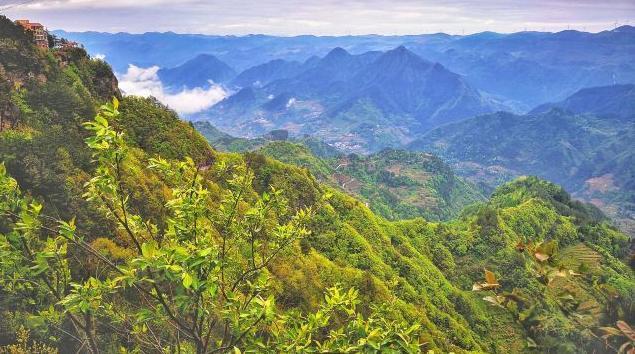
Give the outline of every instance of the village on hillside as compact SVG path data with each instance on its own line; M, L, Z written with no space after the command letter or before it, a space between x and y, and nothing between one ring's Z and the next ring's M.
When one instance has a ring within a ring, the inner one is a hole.
M27 19L23 19L19 20L16 20L15 23L20 26L26 31L32 33L34 42L38 47L46 49L53 48L73 48L78 46L78 43L61 38L51 33L49 33L45 26L40 23L35 22L31 22Z

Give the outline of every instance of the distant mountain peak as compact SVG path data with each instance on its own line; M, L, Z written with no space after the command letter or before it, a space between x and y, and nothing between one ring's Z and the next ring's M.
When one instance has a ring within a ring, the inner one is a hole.
M383 54L378 60L378 62L389 63L393 63L401 65L409 65L416 64L420 65L431 66L432 63L420 57L416 54L403 46L400 46L396 48L388 51Z
M339 60L339 59L349 57L352 55L349 52L344 49L340 47L337 47L333 49L324 57L325 62L326 61Z
M198 54L197 56L190 60L189 61L208 60L219 60L217 57L211 54L207 53L200 53L202 54Z
M227 82L236 76L235 70L212 54L207 54L203 53L198 55L179 66L171 68L162 68L158 73L160 79L165 86L179 89L182 87L190 88L199 87L207 87L210 80L217 83Z
M635 33L635 27L633 26L628 25L624 25L614 29L613 32L628 33Z
M401 45L391 50L386 51L386 54L401 55L416 55L408 49L403 45Z
M531 113L543 113L548 112L554 109L558 109L577 114L593 114L602 116L607 115L611 115L628 119L635 119L635 84L619 84L615 85L583 88L573 94L560 102L548 103L539 106L532 110Z
M229 66L214 55L207 53L201 53L194 57L195 58L190 59L178 67L172 68L170 69L175 69L180 67L193 69L197 66L202 64L211 65L211 64L225 67L229 68Z

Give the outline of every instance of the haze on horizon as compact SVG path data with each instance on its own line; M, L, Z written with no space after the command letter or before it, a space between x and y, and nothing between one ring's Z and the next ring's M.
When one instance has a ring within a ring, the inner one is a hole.
M277 0L264 0L257 2L246 0L223 1L189 0L178 1L160 0L109 0L0 0L0 13L13 19L26 18L43 23L49 28L72 31L128 32L133 33L173 31L179 33L226 34L240 35L251 34L291 35L310 34L320 35L377 34L394 35L444 32L452 34L466 34L487 31L506 33L526 30L554 32L569 29L597 32L619 25L635 23L635 2L631 0L609 0L605 1L583 0L538 0L529 2L522 0L491 0L479 1L457 0L307 0L300 2Z

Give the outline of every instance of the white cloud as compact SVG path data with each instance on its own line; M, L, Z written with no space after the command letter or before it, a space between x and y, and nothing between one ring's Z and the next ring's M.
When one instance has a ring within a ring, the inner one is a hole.
M180 114L190 114L199 112L211 107L218 102L227 97L228 92L218 85L211 85L208 89L200 88L186 89L174 94L166 92L157 74L159 67L155 66L147 68L141 68L134 65L129 65L127 72L120 76L119 86L126 95L134 95L146 97L153 96Z
M31 18L45 24L50 28L61 28L74 31L91 30L115 32L122 31L140 33L147 31L171 31L189 33L232 34L262 33L283 35L300 34L365 34L369 33L398 34L428 33L442 31L455 34L478 32L486 30L505 32L519 31L525 29L559 31L568 27L596 31L612 28L615 21L624 24L635 22L635 2L631 0L598 1L594 0L482 0L307 0L303 1L273 0L252 1L248 0L217 1L203 0L108 0L36 0L7 10L12 18ZM6 4L20 4L19 0L9 0ZM497 19L487 24L488 19Z
M107 55L99 53L92 56L96 59L105 60L106 56Z

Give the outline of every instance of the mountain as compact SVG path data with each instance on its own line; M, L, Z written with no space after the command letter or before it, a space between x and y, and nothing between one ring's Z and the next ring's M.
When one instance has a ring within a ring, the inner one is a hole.
M307 147L287 142L274 142L261 147L257 152L284 162L309 169L319 179L365 201L371 210L384 217L392 220L412 218L421 216L431 220L446 220L457 216L463 208L470 204L481 201L485 198L472 186L454 175L452 169L441 160L432 155L395 150L386 150L366 156L349 155L329 159L316 156Z
M485 199L476 188L455 175L453 170L439 158L429 154L387 149L367 156L346 155L331 146L311 137L295 138L288 141L271 141L264 138L249 139L233 137L215 128L208 122L195 122L194 127L216 148L222 151L240 152L253 151L286 163L308 169L318 180L341 190L364 201L372 211L388 219L393 220L413 218L422 216L431 220L447 220L457 216L467 206Z
M342 48L334 48L323 58L304 63L305 70L296 76L276 80L260 88L250 88L226 99L205 112L196 114L189 118L196 120L208 120L223 130L238 136L257 136L274 129L285 129L296 135L311 134L343 150L358 152L378 151L385 147L400 146L427 130L445 123L504 108L500 104L470 87L460 76L449 71L441 65L427 62L402 46L384 53L373 51L358 55L351 54Z
M344 91L350 94L345 105L352 106L356 103L367 99L387 115L412 115L423 130L438 126L452 121L495 110L503 107L489 100L467 84L460 76L445 69L441 64L428 62L419 57L402 46L387 52L370 65L363 69L350 80Z
M156 351L185 351L252 352L273 345L283 351L323 350L332 340L367 351L399 348L375 340L396 331L395 341L414 345L413 351L531 353L537 351L568 353L607 351L600 327L624 326L633 316L635 276L625 261L629 238L611 226L595 207L573 200L561 187L537 178L521 178L498 188L489 200L469 207L451 222L432 222L421 218L393 221L378 216L361 201L317 180L307 169L291 166L258 153L226 153L214 150L195 129L153 98L121 97L112 71L104 61L91 59L82 48L43 49L35 47L30 36L6 18L0 16L0 101L3 119L0 132L0 255L0 350L9 352ZM401 172L393 171L403 183L416 168L439 165L427 155L386 152L390 161L403 155ZM372 176L383 175L371 159L355 169Z
M59 36L82 43L91 54L104 54L117 72L125 72L129 64L144 67L156 65L160 67L174 67L200 54L211 54L240 71L277 59L302 63L314 56L322 57L334 48L339 47L358 53L376 50L384 51L402 44L406 41L429 42L445 41L454 37L444 34L417 36L384 36L376 35L354 36L321 36L305 35L289 37L281 37L265 35L228 36L216 35L164 33L152 32L137 34L126 33L78 32L54 31Z
M540 104L564 99L582 88L620 84L629 84L635 82L635 67L629 59L635 52L635 34L629 25L612 30L593 33L575 31L564 31L555 33L541 32L522 32L507 34L476 34L460 37L455 40L443 42L437 46L423 45L410 45L409 48L421 55L444 64L449 69L464 76L469 83L479 89L518 103L518 108L528 110Z
M234 86L243 88L252 86L259 87L269 84L270 82L294 76L300 73L303 67L301 63L293 61L288 61L281 59L276 59L263 64L252 67L240 73L237 77L232 80L231 84Z
M635 82L635 67L632 63L635 46L635 32L632 26L623 26L612 30L595 33L564 31L555 33L526 31L506 34L487 32L461 36L440 33L436 34L401 36L310 36L280 37L261 35L239 36L213 36L169 33L117 34L90 32L78 33L56 32L62 36L83 43L91 54L104 54L118 72L125 72L129 64L145 67L156 65L160 67L174 67L199 54L208 53L214 55L240 71L277 59L301 62L315 56L324 57L332 48L341 47L354 54L372 51L386 51L401 45L429 60L438 62L451 71L462 75L470 86L490 94L523 113L538 105L564 99L582 88Z
M226 83L235 77L236 73L233 69L213 55L202 54L176 67L170 68L163 68L158 71L158 75L163 85L169 88L178 89L184 88L206 87L210 85L210 81L214 83Z
M516 115L509 113L499 113L477 117L432 130L410 144L409 148L416 151L430 151L453 161L457 168L474 183L488 185L490 190L502 181L521 175L535 175L557 182L578 195L608 208L618 206L614 216L618 215L630 224L635 218L635 192L633 188L634 174L631 163L635 149L635 142L632 138L635 131L635 115L631 84L621 86L584 89L562 102L538 107L529 115ZM633 226L624 225L631 231Z
M585 113L599 115L613 115L628 120L632 120L635 113L635 84L629 84L627 85L615 85L582 89L571 96L560 102L552 103L548 103L535 108L529 113L544 113L556 108L577 114L583 114Z
M306 61L302 72L295 76L272 83L266 87L267 91L272 94L277 95L287 92L291 92L298 95L303 96L329 95L336 96L337 92L329 92L336 87L340 83L352 79L353 75L360 70L360 68L370 64L382 54L374 51L358 55L353 55L341 47L336 47L330 51L325 57Z

